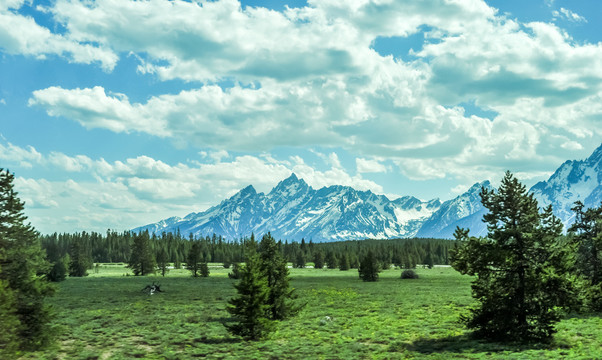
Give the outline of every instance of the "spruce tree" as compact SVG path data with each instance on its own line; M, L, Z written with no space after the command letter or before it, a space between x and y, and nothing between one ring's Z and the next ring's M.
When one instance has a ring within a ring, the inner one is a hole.
M210 271L207 263L205 262L204 262L200 264L199 268L200 272L200 276L203 277L208 277L210 273Z
M13 188L14 175L6 170L0 169L0 284L2 295L0 295L0 316L4 317L8 323L1 326L9 326L15 322L13 313L19 322L18 326L12 328L16 333L19 343L19 347L23 349L38 349L52 342L51 313L49 308L45 303L46 298L54 293L54 288L45 276L50 269L50 265L46 260L46 255L41 247L37 231L29 224L24 223L27 218L24 214L24 203L21 202ZM10 339L11 335L7 333L0 336L9 338L9 342L14 343Z
M338 261L336 256L333 251L329 251L326 256L325 260L327 268L330 269L336 269L338 265Z
M287 267L287 263L280 251L273 237L268 233L262 237L259 246L259 253L262 271L266 277L269 290L268 302L269 306L269 318L275 320L281 320L293 315L299 310L293 303L292 300L296 297L294 293L294 289L290 288L289 281L289 271Z
M350 267L349 256L347 252L343 252L339 260L339 269L342 271L346 271L350 269Z
M162 276L164 277L167 272L169 272L169 261L167 252L165 248L161 246L161 248L157 254L156 258L156 262L157 270L159 270Z
M487 238L468 237L468 230L458 229L455 234L457 240L461 240L461 245L453 252L452 264L454 268L463 274L476 276L472 284L473 297L477 300L477 304L471 311L471 315L463 318L467 326L475 330L475 335L486 339L517 341L548 341L555 331L554 326L559 319L559 309L566 304L565 299L569 298L568 285L563 277L558 273L553 252L554 244L562 229L550 209L541 215L538 210L537 202L520 182L507 172L498 190L481 189L482 204L489 211L484 216L488 231Z
M69 253L70 253L69 272L69 276L74 277L83 277L88 275L87 271L92 266L92 262L84 245L82 239L77 238L72 240Z
M372 251L368 251L366 255L362 259L359 266L358 271L360 279L371 282L378 281L379 272L381 271L378 265L378 262L374 255Z
M571 244L574 250L575 255L572 267L577 274L584 279L583 290L585 305L591 310L598 311L602 310L602 206L585 210L583 202L577 201L572 209L575 213L575 221L569 229L571 236Z
M0 280L0 358L7 358L5 359L15 358L15 353L19 346L19 340L18 336L20 324L16 311L17 305L15 301L15 292L9 286L7 280ZM0 278L2 271L0 268Z
M322 269L324 266L324 255L322 251L319 250L314 252L314 256L313 260L314 264L314 268L318 269Z
M198 277L200 273L200 267L202 258L201 251L201 246L200 241L192 241L192 245L190 248L187 258L186 264L186 268L191 272L193 277Z
M156 263L155 262L155 257L152 249L148 231L135 234L131 248L131 253L128 265L132 270L135 276L143 276L155 272Z
M256 244L253 239L246 244L246 258L245 265L234 268L239 270L240 277L240 281L234 286L237 292L237 296L228 301L227 310L232 316L234 323L226 325L226 329L233 334L252 340L258 340L265 337L270 332L274 329L274 324L268 315L271 307L268 300L270 295L267 277L263 269L262 260L256 252Z

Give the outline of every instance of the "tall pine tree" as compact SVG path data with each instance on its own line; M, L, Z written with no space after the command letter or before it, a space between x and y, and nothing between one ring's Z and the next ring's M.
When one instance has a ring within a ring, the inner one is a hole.
M153 272L154 274L156 265L155 258L151 245L151 243L148 231L144 231L134 235L133 242L131 246L131 253L128 265L132 270L135 276L144 276Z
M456 239L463 242L454 252L452 266L462 273L476 276L472 284L473 297L477 300L477 305L471 311L471 315L463 319L468 327L474 329L477 336L497 340L522 341L548 341L555 331L554 326L559 319L559 308L565 305L564 300L568 298L566 279L558 274L553 251L554 243L561 233L562 227L549 208L543 215L539 213L537 203L532 194L528 194L526 189L511 173L507 172L498 190L481 189L482 204L489 211L484 216L488 231L487 238L468 237L468 230L456 230Z
M0 297L0 313L6 312L14 314L20 323L10 331L15 331L20 343L20 347L26 349L37 349L51 342L53 333L50 325L51 313L45 302L46 298L54 293L54 287L46 280L45 275L50 269L50 265L46 260L46 254L42 249L38 238L38 234L30 224L25 223L27 218L24 214L24 203L21 202L13 188L14 175L6 170L0 169L0 286L9 290ZM15 320L10 314L7 319ZM9 310L14 306L14 312Z

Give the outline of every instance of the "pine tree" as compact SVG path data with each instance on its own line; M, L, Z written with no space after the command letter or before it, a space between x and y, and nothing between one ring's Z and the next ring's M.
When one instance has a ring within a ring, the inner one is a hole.
M270 293L267 277L263 269L262 261L255 250L256 244L254 240L247 242L246 251L246 260L244 266L239 267L241 280L234 286L237 292L237 296L228 301L227 310L232 316L235 322L234 324L226 325L226 327L231 333L248 339L255 340L261 339L274 329L274 325L272 320L268 316L271 307L268 300Z
M305 268L306 261L304 253L301 251L299 251L296 256L295 263L295 268Z
M131 248L131 253L128 265L132 270L135 276L143 276L155 272L156 263L155 262L155 257L151 245L148 231L135 234Z
M345 271L349 270L350 266L349 257L347 252L343 252L339 260L339 268L341 271Z
M287 263L280 251L273 237L268 233L262 237L259 246L259 253L262 271L266 277L269 290L268 302L269 306L269 318L275 320L281 320L289 317L293 315L299 310L291 301L296 297L294 293L294 289L290 288L289 281L289 271L287 267Z
M378 265L378 262L375 257L372 251L368 251L366 255L362 259L360 262L360 265L358 269L359 277L364 281L374 282L378 280L379 272L381 271Z
M318 269L322 269L324 266L324 257L323 252L318 250L314 252L314 256L313 260L314 264L314 268Z
M338 265L338 261L334 252L330 251L329 251L326 256L325 260L327 268L330 269L336 269Z
M164 278L165 274L169 271L168 265L169 267L169 261L167 252L165 248L161 246L161 248L157 254L156 259L157 271L158 269Z
M18 332L20 325L19 319L16 313L16 309L17 305L15 301L15 293L9 286L7 280L0 280L0 358L7 358L5 359L16 358L15 353L19 346ZM1 276L1 270L0 268L0 278Z
M201 277L208 277L210 273L210 271L208 265L206 262L204 262L200 264L199 269Z
M464 320L468 327L474 329L477 336L497 340L524 341L545 341L550 339L555 330L554 325L559 319L559 308L566 305L564 299L569 298L567 282L558 274L553 253L554 242L562 232L559 222L552 214L551 208L541 216L538 211L537 201L511 173L507 172L497 192L483 188L481 194L483 206L489 211L484 216L484 220L487 224L488 234L486 238L468 237L468 230L458 229L455 234L457 239L463 242L453 253L452 266L461 273L476 276L472 284L473 297L477 300L478 304Z
M191 246L187 257L186 268L191 272L193 277L198 277L200 272L201 256L202 258L201 251L201 245L199 241L193 241Z
M575 213L575 221L569 229L572 235L572 239L571 244L574 249L575 254L573 264L574 271L585 280L582 291L584 295L585 306L595 311L602 311L602 206L585 210L583 202L577 201L572 209Z
M88 275L87 270L91 267L92 263L87 251L83 243L83 239L77 238L72 241L70 248L69 276L74 277L83 277Z
M19 325L12 328L17 334L20 349L37 349L49 344L52 340L53 331L50 325L51 314L49 309L44 300L54 292L54 287L48 282L43 274L47 274L50 269L50 265L46 260L46 255L41 247L37 231L31 225L25 223L27 217L23 214L25 203L21 202L13 188L14 175L6 170L0 169L0 284L2 295L0 295L0 316L4 317L8 323L1 326L9 326L16 321L11 313L18 319ZM11 335L7 333L0 336L5 337L12 343Z

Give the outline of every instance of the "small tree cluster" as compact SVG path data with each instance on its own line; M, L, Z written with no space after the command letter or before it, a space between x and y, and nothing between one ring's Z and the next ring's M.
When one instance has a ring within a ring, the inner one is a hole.
M378 262L374 255L372 251L368 251L368 252L362 259L359 266L358 270L359 276L363 281L372 282L378 281L379 273L381 270L379 266Z
M257 247L253 235L247 244L245 265L240 268L241 281L235 285L238 296L230 300L227 309L236 322L226 327L232 333L250 339L255 340L265 337L274 327L274 321L284 319L294 315L300 309L292 302L295 297L294 290L289 285L289 274L285 259L280 252L276 243L269 233L264 235L258 247L260 252L255 251Z

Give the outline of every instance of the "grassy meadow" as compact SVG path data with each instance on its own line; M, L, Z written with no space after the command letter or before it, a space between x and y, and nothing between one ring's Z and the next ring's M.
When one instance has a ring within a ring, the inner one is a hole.
M23 354L23 359L178 359L199 358L222 359L532 359L589 359L602 358L602 320L598 317L568 317L559 324L553 344L537 346L488 343L474 340L458 321L460 316L473 301L470 295L470 279L447 267L417 270L420 279L400 280L400 269L383 271L377 283L366 283L359 280L357 270L342 271L338 270L291 269L292 284L299 296L298 301L306 304L297 317L279 323L277 331L264 341L248 342L230 335L221 323L229 317L225 307L226 301L235 294L232 281L226 274L231 270L212 264L209 278L192 278L187 270L172 270L164 278L160 276L135 277L121 264L104 264L84 278L69 278L58 285L60 291L50 300L56 313L57 345L43 352ZM155 280L165 292L149 295L140 290Z

